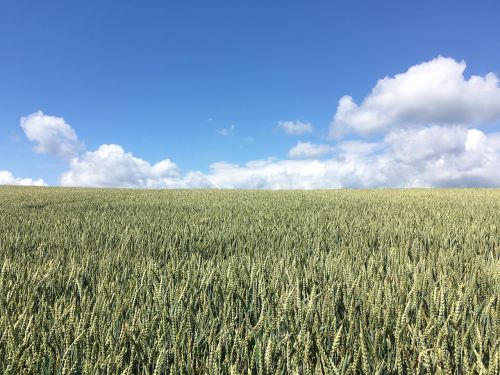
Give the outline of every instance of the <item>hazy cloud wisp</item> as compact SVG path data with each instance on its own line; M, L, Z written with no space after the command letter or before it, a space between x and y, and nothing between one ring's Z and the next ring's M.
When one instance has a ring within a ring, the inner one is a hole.
M299 135L307 133L311 133L313 131L313 127L311 123L299 121L281 121L278 123L278 127L284 131L287 135Z
M299 141L294 147L289 150L288 155L291 158L315 158L331 153L334 149L333 147L327 144L314 144L309 142L305 142Z

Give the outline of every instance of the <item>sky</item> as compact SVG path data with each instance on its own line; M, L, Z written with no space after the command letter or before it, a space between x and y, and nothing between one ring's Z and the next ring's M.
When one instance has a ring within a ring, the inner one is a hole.
M0 2L0 184L29 185L153 188L229 188L296 189L408 187L500 187L500 3L496 1L258 1L20 1Z

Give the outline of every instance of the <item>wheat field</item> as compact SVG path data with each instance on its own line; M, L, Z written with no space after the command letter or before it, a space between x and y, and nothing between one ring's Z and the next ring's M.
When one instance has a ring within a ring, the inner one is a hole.
M248 191L110 190L1 187L0 198L0 374L58 374L500 374L500 190L424 190Z

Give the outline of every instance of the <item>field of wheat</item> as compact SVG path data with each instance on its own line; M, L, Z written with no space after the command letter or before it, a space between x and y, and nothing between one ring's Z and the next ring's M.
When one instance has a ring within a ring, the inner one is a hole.
M358 374L500 374L500 190L430 190L312 191L308 192L108 190L0 187L0 374Z

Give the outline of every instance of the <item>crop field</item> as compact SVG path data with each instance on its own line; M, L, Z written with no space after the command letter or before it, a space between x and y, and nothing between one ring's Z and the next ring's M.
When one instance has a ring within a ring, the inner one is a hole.
M1 187L0 198L0 374L406 374L500 374L500 190L429 190L247 191L109 190Z

